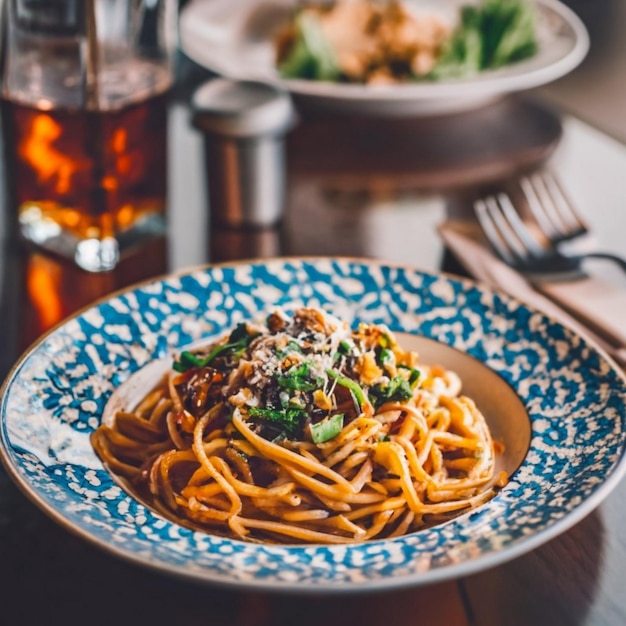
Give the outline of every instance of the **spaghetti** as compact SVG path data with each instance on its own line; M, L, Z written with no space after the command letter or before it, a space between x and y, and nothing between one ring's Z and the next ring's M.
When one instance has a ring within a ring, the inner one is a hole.
M484 418L471 399L461 395L461 379L452 371L419 363L417 353L403 350L385 326L361 324L356 330L320 309L302 307L290 315L276 310L261 324L241 323L227 336L199 350L182 352L156 387L133 410L117 412L113 426L101 425L91 436L97 454L113 473L124 478L138 495L162 513L194 528L257 542L346 543L401 535L439 523L488 500L507 479L495 470L495 446Z

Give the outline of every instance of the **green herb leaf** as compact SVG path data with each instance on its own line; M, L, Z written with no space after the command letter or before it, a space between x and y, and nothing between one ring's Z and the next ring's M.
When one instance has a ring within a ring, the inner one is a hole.
M393 351L387 348L382 348L379 353L378 357L379 359L379 363L384 366L392 362L394 356Z
M310 374L310 365L305 362L292 368L284 375L279 375L276 379L279 386L284 389L290 390L309 391L317 389L323 384L323 380L317 377L312 378Z
M183 351L179 356L179 360L173 362L173 369L179 372L183 372L194 367L201 367L202 360L191 352L187 351Z
M394 377L386 384L379 384L372 387L369 392L371 396L375 399L374 404L376 408L387 402L397 401L400 402L405 401L411 398L413 394L413 390L410 383L404 376L399 375Z
M241 356L252 340L257 335L248 333L247 327L245 323L240 323L233 329L226 343L215 346L206 357L201 358L190 352L185 351L180 354L179 360L174 362L172 367L175 371L182 372L195 367L200 368L205 367L215 359L219 355L223 353L229 352L234 356Z
M338 346L338 352L344 355L346 355L350 354L351 350L352 347L350 342L344 339L345 340L341 340Z
M411 371L410 372L408 382L412 389L414 389L421 376L421 372L417 369L401 363L398 367L399 368Z
M338 345L336 351L333 355L333 361L337 361L341 359L341 357L350 355L352 351L352 345L346 340L341 340Z
M367 399L364 391L358 383L350 378L344 377L334 370L329 369L325 371L329 377L334 379L338 384L350 390L352 393L361 411L367 403Z
M295 436L299 434L302 428L303 423L304 413L301 409L292 408L282 409L274 409L250 407L248 411L249 416L268 420L277 424L284 432L286 436Z
M319 444L331 440L339 434L343 428L344 414L335 414L321 421L310 426L311 436L314 443Z
M301 345L295 340L290 340L285 347L277 352L277 356L281 358L293 353L301 354L303 353Z

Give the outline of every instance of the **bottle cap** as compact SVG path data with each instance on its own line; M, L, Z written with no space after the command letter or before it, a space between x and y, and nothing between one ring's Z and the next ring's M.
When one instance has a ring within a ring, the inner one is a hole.
M209 81L197 89L192 98L193 124L203 132L234 138L248 138L259 136L280 134L287 131L295 123L295 112L290 95L285 91L275 86L266 83L254 81L238 81L222 78L217 78Z

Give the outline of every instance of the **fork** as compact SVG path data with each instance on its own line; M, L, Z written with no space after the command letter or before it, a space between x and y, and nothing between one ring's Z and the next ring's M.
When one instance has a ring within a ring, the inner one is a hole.
M501 192L474 201L474 211L487 239L496 253L508 264L523 273L538 278L559 275L559 279L578 278L584 276L582 265L585 260L592 258L609 260L615 263L626 272L626 260L614 254L601 252L587 252L583 254L567 254L559 249L558 244L538 238L521 217L507 193Z
M589 229L575 209L573 204L557 179L550 171L542 170L522 177L519 183L525 197L527 206L544 236L556 246L563 242L578 238L589 233Z

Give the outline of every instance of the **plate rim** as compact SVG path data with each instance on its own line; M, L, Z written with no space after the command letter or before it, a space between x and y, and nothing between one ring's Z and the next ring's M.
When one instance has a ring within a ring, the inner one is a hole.
M482 293L490 293L540 315L546 320L566 329L571 336L580 338L608 363L612 372L626 385L626 374L594 340L584 336L563 322L516 297L474 279L452 273L420 269L410 264L358 257L299 256L295 257L279 257L204 264L167 273L129 285L100 298L72 314L36 339L15 362L0 386L0 461L9 475L25 496L61 527L107 553L144 568L192 581L229 588L236 588L281 593L353 593L421 586L461 578L502 564L531 551L560 535L578 523L601 504L626 474L626 443L622 446L610 472L596 489L571 510L539 531L505 547L462 562L397 577L393 576L363 580L357 583L330 581L303 587L299 580L291 582L261 579L226 580L220 572L206 569L189 571L182 566L150 559L107 542L71 520L60 509L53 506L20 474L9 453L10 443L6 435L6 411L5 398L12 383L33 353L53 334L88 311L117 298L147 286L182 277L208 273L217 269L275 264L281 265L292 264L344 263L403 270L425 276L460 283L464 289L476 288ZM280 550L289 546L275 546Z

